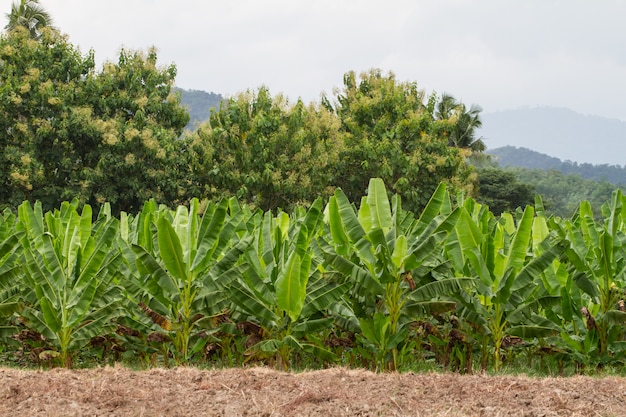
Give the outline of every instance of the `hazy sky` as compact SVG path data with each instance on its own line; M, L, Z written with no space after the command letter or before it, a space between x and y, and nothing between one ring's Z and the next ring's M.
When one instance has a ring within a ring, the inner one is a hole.
M333 88L341 86L344 73L350 70L360 72L375 68L393 72L399 81L414 81L427 92L450 93L467 104L478 104L487 112L527 106L551 106L568 107L578 112L626 120L626 0L385 0L177 0L39 0L53 17L56 24L84 54L93 47L98 62L116 59L120 48L141 49L156 45L161 65L175 63L178 69L177 86L188 89L199 89L229 95L266 85L274 96L281 92L292 100L318 101L322 92L332 95ZM7 13L13 0L2 0Z

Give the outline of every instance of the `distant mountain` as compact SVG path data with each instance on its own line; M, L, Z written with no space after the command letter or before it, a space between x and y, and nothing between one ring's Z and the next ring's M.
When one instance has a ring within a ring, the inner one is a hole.
M601 182L605 181L615 185L626 185L626 168L618 165L580 163L568 161L564 162L557 158L526 148L519 148L512 146L504 146L504 147L488 150L487 153L494 156L501 167L515 167L528 169L549 170L556 170L566 175L571 174L578 175L584 179L597 181Z
M504 146L504 147L486 150L486 153L495 156L497 161L501 167L519 167L531 169L539 169L546 170L553 169L558 170L564 162L559 159L524 147Z
M604 164L625 166L626 162L626 122L620 120L580 114L566 108L542 107L525 108L480 114L483 126L476 134L483 137L489 150L506 146L522 147L534 150L567 161L575 161L579 163Z
M219 94L198 90L187 90L179 88L175 88L174 90L181 93L181 103L186 107L190 115L190 121L185 129L192 130L197 124L201 123L209 118L211 109L218 109L220 104L225 99Z

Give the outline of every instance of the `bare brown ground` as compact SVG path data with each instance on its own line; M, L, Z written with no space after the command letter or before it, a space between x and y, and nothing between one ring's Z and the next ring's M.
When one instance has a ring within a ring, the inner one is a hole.
M283 373L263 368L233 369L215 371L186 368L135 371L117 367L86 370L71 370L28 371L0 368L0 416L306 416L610 416L626 416L626 379L614 377L602 378L578 377L560 378L532 378L528 377L444 374L377 374L362 370L333 369L301 373Z

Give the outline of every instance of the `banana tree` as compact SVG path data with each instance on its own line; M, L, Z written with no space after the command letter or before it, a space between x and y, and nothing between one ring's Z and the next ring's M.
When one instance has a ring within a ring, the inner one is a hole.
M536 216L533 223L533 233L532 252L536 257L544 252L546 241L559 242L559 256L539 275L540 283L544 290L544 295L538 299L536 313L525 317L525 323L513 326L510 330L510 334L524 337L541 352L552 352L562 367L564 359L571 359L580 364L588 363L597 352L597 334L594 348L594 335L587 331L581 311L583 304L583 293L574 282L574 276L571 272L571 265L565 255L568 243L564 237L556 231L563 230L564 224L562 218L553 217L547 218L541 197L537 196L535 200L535 206ZM545 330L541 332L534 331L538 328ZM540 353L541 359L544 355Z
M626 243L626 226L624 222L626 209L625 199L620 189L613 193L611 200L602 207L603 219L597 223L588 201L581 202L578 211L572 219L555 224L555 229L568 244L562 260L569 261L569 271L576 285L585 295L580 304L578 314L587 321L588 330L597 332L599 357L604 357L611 351L624 353L626 347L623 343L626 314L624 310L626 278L626 261L625 257Z
M10 318L21 309L23 305L20 300L20 295L24 287L24 283L20 278L19 270L20 266L16 261L19 257L19 242L20 234L15 232L15 216L8 211L0 216L0 342L17 331L17 328L9 322Z
M291 366L291 352L305 352L320 360L335 360L336 356L330 351L323 347L320 338L315 336L329 329L335 320L330 311L340 301L341 295L347 291L348 285L338 285L326 279L322 273L321 258L314 249L314 239L320 230L322 201L318 198L305 213L298 209L292 218L282 212L274 217L271 212L266 212L260 227L256 230L254 242L244 256L245 262L237 269L232 271L233 279L229 291L233 302L239 310L241 319L255 323L261 328L260 337L248 343L247 355L251 358L271 357L280 368L287 369Z
M454 227L460 213L458 209L452 210L445 184L440 184L417 221L402 211L399 197L394 196L392 209L382 179L370 179L367 197L363 197L358 213L341 190L336 191L328 205L327 214L330 236L321 246L327 263L344 277L342 282L352 282L351 305L359 318L367 344L376 348L377 358L388 358L379 362L379 367L397 369L399 362L397 341L402 340L408 323L417 319L417 314L435 300L437 304L453 308L455 304L437 297L459 290L462 281L455 279L435 278L432 272L447 262L443 258L443 244Z
M475 276L477 279L472 291L458 294L458 299L463 308L460 314L480 328L483 337L482 366L486 366L488 340L492 342L494 366L497 371L501 364L501 351L502 343L506 335L517 332L526 337L541 337L558 331L546 320L541 320L534 310L546 295L539 279L540 274L549 267L559 254L559 248L557 243L550 245L542 240L543 253L536 255L532 252L533 238L534 208L530 206L519 212L517 220L509 213L503 213L499 220L483 206L467 198L463 203L465 210L456 226L454 237L448 245L448 250L454 259L456 268L463 268L458 273L468 276ZM531 315L538 324L526 324Z
M25 307L21 312L28 326L46 337L54 346L54 354L60 356L61 366L71 367L72 354L86 345L95 337L108 333L113 327L111 320L117 312L116 307L121 295L120 287L114 284L114 279L121 259L119 250L115 244L115 239L118 229L118 221L103 214L93 223L91 206L85 205L79 215L77 201L70 203L64 202L59 209L42 215L41 206L38 202L33 208L27 201L18 208L18 223L15 228L23 232L20 239L23 253L22 271L26 286L23 300Z
M251 237L239 238L238 229L248 220L234 199L223 199L217 203L208 203L201 216L199 200L193 199L188 207L180 206L173 212L164 207L158 208L154 205L143 211L142 219L129 223L135 225L124 235L126 265L124 271L128 278L125 284L129 298L165 332L173 338L178 361L187 362L192 354L206 343L207 339L193 340L194 346L190 349L191 338L199 330L197 324L201 318L212 315L224 305L225 287L222 277L227 270L236 264L240 256L251 242Z

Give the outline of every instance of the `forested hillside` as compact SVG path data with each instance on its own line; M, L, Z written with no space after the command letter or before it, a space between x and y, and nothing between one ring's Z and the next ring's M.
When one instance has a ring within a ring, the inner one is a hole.
M625 189L626 177L626 170L618 166L583 164L562 161L558 159L529 149L508 146L487 151L493 158L487 161L483 160L475 161L478 167L485 165L491 168L504 169L504 174L513 176L517 184L524 184L532 188L534 194L542 195L547 212L564 217L571 216L582 201L589 201L599 214L599 207L610 199L612 191L618 188ZM519 185L496 186L498 195L516 195ZM489 172L479 168L479 172Z
M618 188L625 189L605 181L586 180L575 174L564 174L555 170L547 170L516 168L511 168L506 171L511 172L520 183L532 185L536 193L542 196L547 211L558 216L565 217L572 216L582 201L588 201L596 210L596 214L600 214L600 207L610 199L613 191Z
M501 167L514 167L545 170L555 170L567 175L568 174L578 175L584 179L599 181L606 181L613 184L626 184L626 166L603 164L598 164L580 163L569 161L562 161L558 158L547 155L524 147L504 146L504 147L488 150L488 154L494 155L497 161Z

